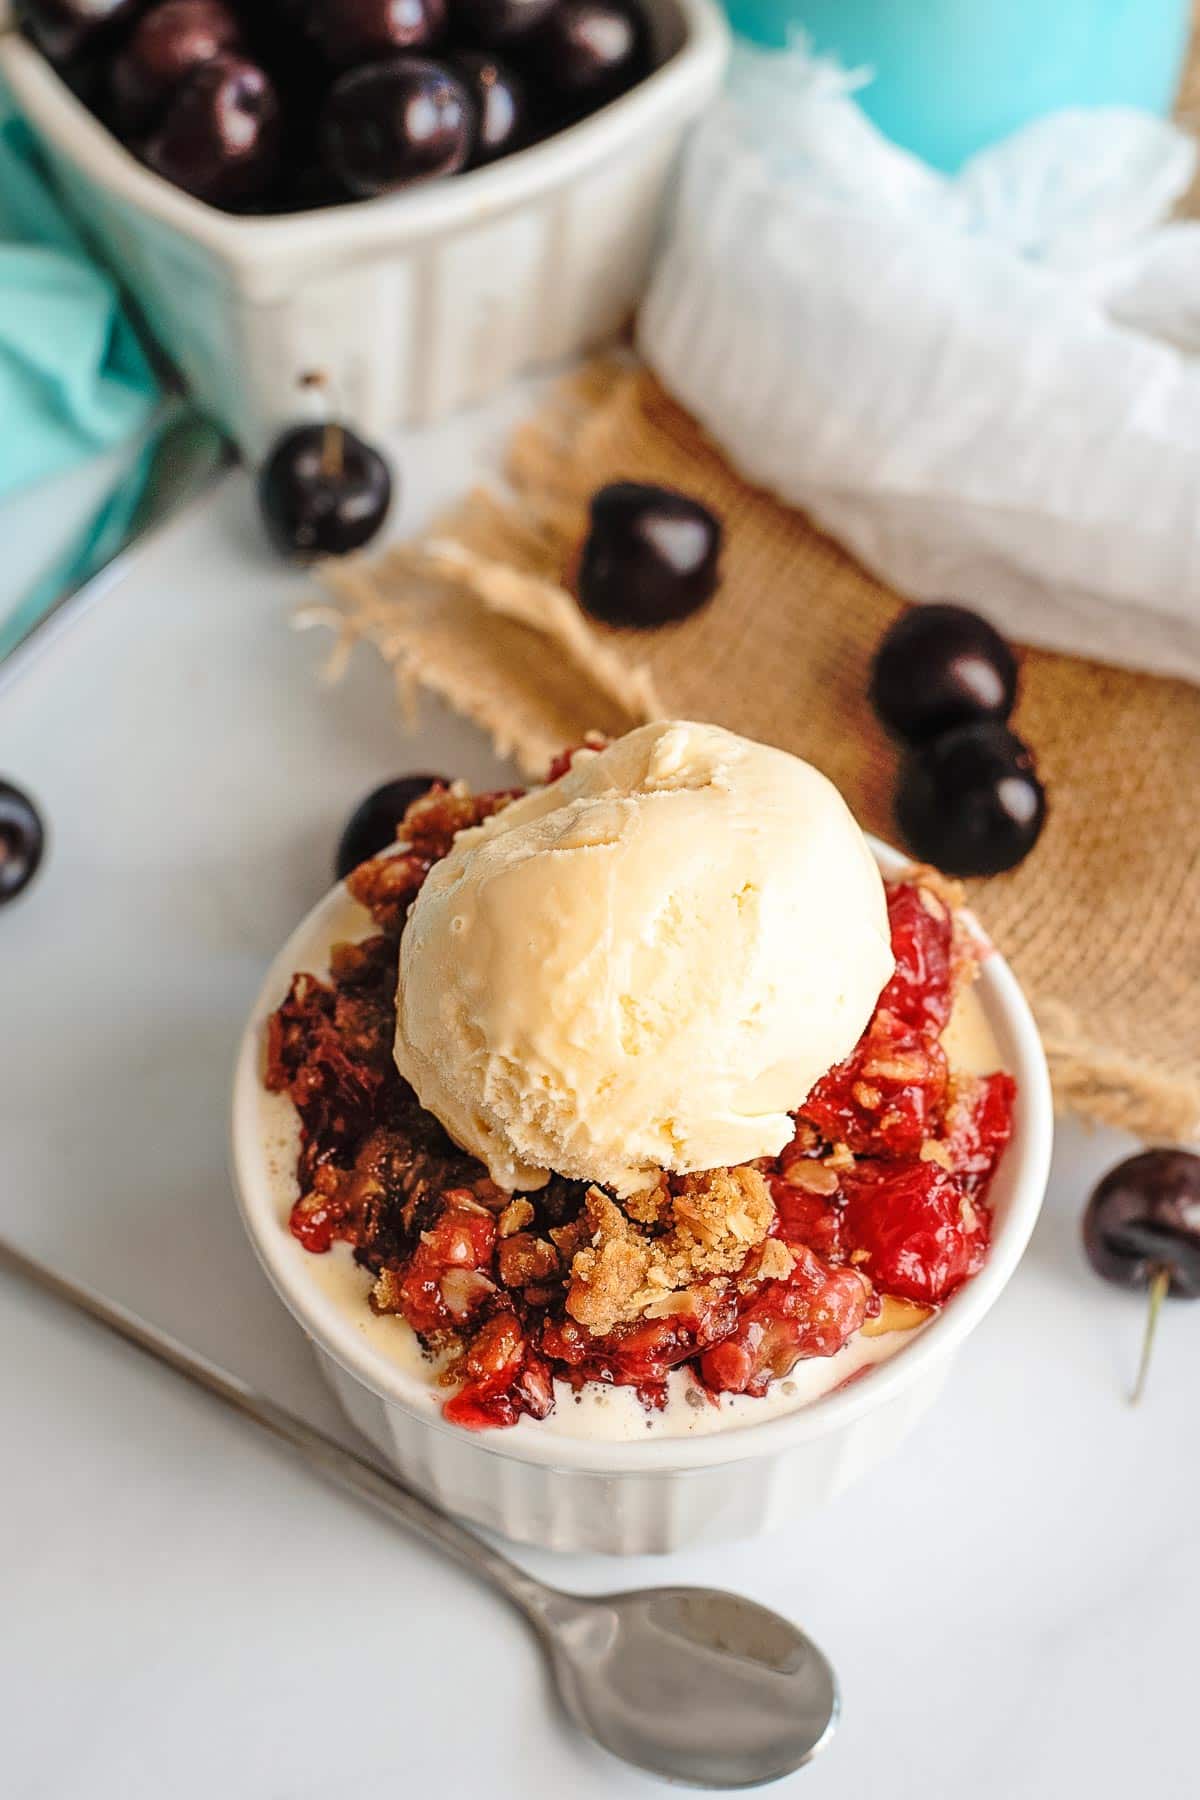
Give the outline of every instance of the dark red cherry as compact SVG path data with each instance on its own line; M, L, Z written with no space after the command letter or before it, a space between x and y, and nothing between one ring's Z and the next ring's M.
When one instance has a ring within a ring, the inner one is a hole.
M558 0L528 42L529 66L543 84L553 108L569 114L597 107L616 97L640 79L647 69L645 34L639 19L622 5L603 0Z
M1170 1271L1169 1294L1181 1298L1200 1298L1200 1156L1176 1149L1150 1149L1121 1162L1104 1177L1090 1196L1083 1218L1083 1241L1090 1264L1106 1281L1131 1289L1148 1289L1160 1267Z
M1003 724L1014 709L1018 685L1018 663L1011 647L987 620L965 607L945 602L915 607L889 627L875 655L870 684L870 700L881 722L897 737L911 743L922 743L956 726L987 718Z
M327 102L322 123L322 138L326 163L350 194L366 199L428 178L454 173L465 165L470 153L474 124L472 103L464 84L442 64L419 57L403 57L351 70L337 81Z
M130 22L143 4L143 0L20 0L17 10L19 20L43 53L54 63L65 63L86 51L99 50Z
M264 28L268 30L281 28L285 31L298 33L306 28L309 16L311 0L261 0L262 9L265 13Z
M328 61L343 68L394 57L401 52L420 49L434 42L444 29L446 13L445 0L310 0L309 29Z
M478 166L492 161L517 149L526 137L526 95L524 83L512 69L496 57L485 52L464 50L449 56L448 63L470 93L474 105L475 125L468 167Z
M387 515L392 495L392 476L383 456L348 427L333 423L310 423L288 430L274 446L259 476L259 504L268 533L279 552L289 559L307 561L323 555L340 556L361 548L375 536Z
M717 585L722 532L718 518L698 501L677 491L650 484L622 480L600 488L592 498L590 529L582 550L578 578L580 604L591 616L613 625L650 628L688 616L710 599Z
M542 22L557 4L559 0L448 0L450 24L455 40L465 45L480 46L486 49L504 46L524 37Z
M22 790L0 779L0 906L14 899L30 884L36 874L43 856L45 836L41 818L31 799Z
M397 831L412 803L438 784L447 785L440 776L418 774L392 780L375 789L362 800L349 819L339 843L335 864L336 878L341 880L362 863L377 855L396 841Z
M165 0L142 17L110 68L110 88L116 119L121 130L140 131L161 111L180 84L195 70L241 44L239 21L224 0Z
M222 55L196 69L177 89L158 129L145 146L145 161L160 175L196 197L223 208L239 208L259 203L271 189L278 170L281 138L281 113L275 86L262 67L238 56Z
M302 164L294 169L275 197L275 207L282 212L301 212L327 208L345 203L345 194L330 172L320 164Z
M1000 723L982 722L951 730L927 744L907 750L900 766L894 812L906 845L918 858L953 876L990 876L1015 867L1031 852L1039 836L1046 816L1046 798L1031 755L1024 743Z
M1093 1190L1083 1217L1083 1246L1096 1273L1115 1285L1148 1291L1149 1301L1138 1371L1130 1399L1136 1404L1145 1388L1160 1308L1167 1295L1189 1299L1200 1298L1200 1156L1174 1149L1152 1149L1129 1158L1112 1169Z
M253 8L240 8L250 55L268 71L278 91L283 112L283 130L278 189L290 189L300 169L319 161L318 135L321 113L337 73L304 27L266 19L259 10L263 0L257 0Z

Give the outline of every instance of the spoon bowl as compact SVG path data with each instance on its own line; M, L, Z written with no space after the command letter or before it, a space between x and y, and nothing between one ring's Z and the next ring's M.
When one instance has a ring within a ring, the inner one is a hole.
M573 1721L612 1755L664 1779L700 1788L734 1790L762 1785L801 1768L831 1739L838 1720L839 1696L835 1673L823 1653L801 1630L777 1614L741 1596L708 1588L664 1587L581 1599L560 1594L547 1606L544 1635L562 1700Z

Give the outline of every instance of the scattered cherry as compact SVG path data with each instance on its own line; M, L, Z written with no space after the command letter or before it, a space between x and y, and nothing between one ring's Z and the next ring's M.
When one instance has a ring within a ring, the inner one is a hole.
M199 67L241 46L241 30L235 14L222 0L165 0L142 17L111 67L110 86L116 117L126 129L141 130L153 120L183 81Z
M1005 723L1015 706L1018 683L1018 663L1011 647L987 620L963 606L941 603L915 607L896 621L886 633L875 655L869 696L879 719L895 736L912 744L924 743L950 729L984 719Z
M322 555L343 555L363 547L378 532L388 512L392 494L392 477L384 457L344 424L312 423L290 429L277 441L262 470L259 481L259 505L271 539L285 557L306 561Z
M717 585L722 532L718 518L698 501L677 491L645 483L619 481L600 488L592 498L590 529L582 550L578 578L580 604L591 616L613 625L650 628L688 616L710 599Z
M592 109L616 97L644 74L645 42L639 20L622 6L603 0L557 0L529 41L531 67L541 77L551 103L562 107L568 117L584 106Z
M198 198L223 207L249 206L260 200L270 191L279 165L281 134L280 106L274 84L263 68L244 58L224 53L194 69L176 90L159 128L145 146L145 160L157 173Z
M1117 1286L1149 1290L1150 1305L1140 1367L1132 1398L1136 1403L1144 1389L1158 1313L1164 1297L1200 1298L1200 1156L1176 1149L1151 1149L1129 1158L1112 1169L1093 1190L1083 1216L1083 1242L1088 1258L1098 1275Z
M30 884L37 872L44 852L45 836L41 818L31 799L20 788L0 779L0 906L14 899Z
M376 788L361 801L347 823L339 843L335 863L336 878L341 881L352 871L396 842L398 829L411 805L436 785L448 785L441 777L429 774L417 774L394 779Z
M85 51L97 50L130 22L142 5L143 0L20 0L19 17L33 39L52 62L65 64Z
M560 0L449 0L451 26L457 40L490 48L503 47L528 34L544 20Z
M435 176L450 174L464 167L470 154L474 124L471 99L462 82L443 65L424 58L400 57L351 70L337 81L329 97L321 126L326 161L349 193L364 199Z
M896 820L908 846L916 856L955 876L988 876L1014 868L1031 852L1039 836L1046 816L1046 797L1027 746L1002 724L985 721L953 729L929 743L909 750L901 765L895 801Z
M480 166L510 152L518 146L526 131L526 102L525 87L519 76L505 63L485 52L463 50L448 58L449 65L470 93L474 106L475 123L468 166Z
M1170 1293L1177 1298L1200 1298L1200 1156L1176 1149L1152 1149L1140 1153L1115 1166L1094 1189L1084 1214L1083 1231L1086 1253L1097 1273L1113 1284L1138 1289L1148 1287L1158 1266L1168 1265L1171 1274Z
M402 52L420 49L436 41L445 27L445 0L310 0L308 16L309 30L329 62L344 68L393 57Z

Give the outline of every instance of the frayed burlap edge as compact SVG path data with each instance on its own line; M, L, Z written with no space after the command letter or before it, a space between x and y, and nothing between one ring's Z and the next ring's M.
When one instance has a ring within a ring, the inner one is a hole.
M437 695L489 734L499 754L516 762L526 777L539 780L564 743L578 739L577 719L588 719L588 727L615 736L663 712L650 672L635 662L627 662L590 627L572 598L560 586L446 539L431 539L420 544L396 546L370 565L360 562L331 568L325 577L334 605L305 607L295 621L300 628L327 626L337 637L325 674L336 681L356 643L370 642L392 668L403 713L412 727L418 689Z
M1200 1084L1188 1076L1177 1078L1149 1069L1136 1059L1099 1049L1083 1030L1069 1007L1061 1002L1029 996L1045 1051L1057 1110L1122 1129L1147 1142L1187 1143L1200 1138Z

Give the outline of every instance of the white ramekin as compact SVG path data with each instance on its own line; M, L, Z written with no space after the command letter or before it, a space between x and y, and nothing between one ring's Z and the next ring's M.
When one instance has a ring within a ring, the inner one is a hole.
M403 1373L371 1340L347 1307L321 1288L312 1258L287 1231L287 1202L264 1147L263 1054L265 1021L284 996L295 969L325 970L333 937L368 933L369 921L339 886L317 906L286 944L268 973L239 1048L233 1095L232 1161L243 1218L257 1253L280 1296L306 1331L345 1411L372 1444L410 1483L449 1509L511 1538L559 1550L646 1554L767 1531L828 1501L901 1442L937 1397L958 1345L989 1310L1010 1278L1030 1236L1046 1187L1052 1140L1052 1103L1046 1064L1032 1015L1006 962L993 950L984 960L977 990L1004 1061L1019 1083L1014 1135L994 1181L994 1240L985 1266L908 1345L852 1383L790 1414L708 1435L617 1443L543 1433L530 1420L511 1430L472 1433L444 1424L436 1392ZM874 846L884 873L898 873L907 860L883 846Z
M430 420L481 399L524 370L567 357L611 337L628 319L645 284L666 190L684 132L716 92L728 56L729 33L715 0L647 0L661 65L646 80L588 120L492 166L373 201L290 216L244 218L223 214L176 189L138 162L78 101L39 53L13 30L0 35L0 74L36 133L72 210L132 291L153 331L200 401L253 456L305 409L299 378L323 370L342 414L368 433Z

